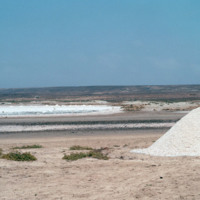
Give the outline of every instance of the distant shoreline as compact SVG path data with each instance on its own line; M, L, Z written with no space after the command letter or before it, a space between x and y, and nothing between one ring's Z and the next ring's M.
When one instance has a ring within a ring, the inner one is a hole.
M67 102L71 102L76 101L83 102L99 100L106 101L113 103L125 101L143 100L156 101L165 101L169 102L186 101L200 100L200 85L199 84L195 85L149 85L127 86L92 86L70 87L57 87L35 88L22 88L4 89L0 89L0 103L5 101L10 102L23 102L38 101L36 102L47 100Z

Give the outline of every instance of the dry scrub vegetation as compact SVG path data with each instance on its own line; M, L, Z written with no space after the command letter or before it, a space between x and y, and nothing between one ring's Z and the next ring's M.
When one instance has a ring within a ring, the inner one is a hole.
M13 147L13 149L29 149L38 148L42 148L42 146L40 145L34 144L36 145L30 145L17 147Z
M70 150L93 150L93 148L85 146L75 145L71 147L70 146Z
M146 106L142 105L134 105L130 104L132 105L123 105L122 107L124 111L139 111L141 110Z
M34 161L38 159L35 157L35 156L28 152L22 153L17 151L15 152L10 152L6 154L3 154L1 150L0 158L9 160L18 161Z
M67 155L65 154L63 158L64 159L68 161L73 161L84 158L92 158L104 160L108 160L110 158L107 155L102 153L102 152L104 149L105 148L98 149L94 149L90 147L85 146L81 146L77 145L78 146L74 146L70 147L70 150L86 150L88 151L89 149L89 152L84 152L74 153L69 154L71 155Z

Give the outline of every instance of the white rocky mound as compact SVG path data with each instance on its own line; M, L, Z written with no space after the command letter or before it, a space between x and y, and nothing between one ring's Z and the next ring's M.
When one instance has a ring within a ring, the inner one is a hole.
M151 155L156 156L200 156L200 107L198 108L193 110L176 123L171 129L160 138L152 145L148 148L144 149L136 149L131 151L131 152L138 153L142 153Z

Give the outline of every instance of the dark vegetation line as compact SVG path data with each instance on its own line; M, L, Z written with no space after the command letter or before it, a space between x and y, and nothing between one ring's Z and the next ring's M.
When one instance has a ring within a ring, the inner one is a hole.
M35 133L47 133L47 136L50 133L55 133L55 135L59 132L66 132L65 136L66 135L72 135L77 133L79 134L78 132L82 131L87 133L87 131L94 131L94 133L92 133L92 135L94 134L95 135L95 131L117 131L124 130L122 131L135 130L167 130L171 127L165 126L167 127L138 127L130 128L126 127L116 128L102 128L94 129L96 128L78 129L72 129L64 130L66 129L60 130L45 130L29 131L10 132L0 132L0 135L15 134L24 133L28 134ZM134 132L133 134L135 134Z
M110 120L112 121L81 121L63 122L19 122L21 123L15 122L6 122L0 123L0 125L17 125L28 126L45 125L97 125L101 124L105 125L112 124L128 124L145 123L171 123L179 121L177 120L118 120L114 121Z

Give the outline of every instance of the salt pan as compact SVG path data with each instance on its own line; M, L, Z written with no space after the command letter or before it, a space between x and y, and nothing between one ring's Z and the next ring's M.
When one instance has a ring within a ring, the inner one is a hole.
M0 106L0 117L7 116L7 117L12 116L31 116L46 115L44 116L51 115L63 115L86 114L105 114L116 113L121 112L121 107L117 106L101 105L11 105L7 106Z

